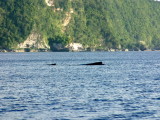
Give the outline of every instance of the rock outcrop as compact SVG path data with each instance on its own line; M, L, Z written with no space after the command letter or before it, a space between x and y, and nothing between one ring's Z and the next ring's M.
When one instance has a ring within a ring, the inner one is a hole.
M54 0L45 0L46 4L49 6L56 6L54 4Z
M83 51L84 49L83 45L79 43L72 43L67 46L68 47L70 51L78 52L79 51Z
M72 8L71 8L69 12L66 13L66 18L65 18L63 23L63 27L65 27L69 24L72 17L71 18L71 14L75 13L74 12Z
M33 32L33 34L32 32L24 42L19 44L18 47L18 49L33 49L40 50L41 49L45 51L46 50L50 48L43 39L41 35L35 32Z

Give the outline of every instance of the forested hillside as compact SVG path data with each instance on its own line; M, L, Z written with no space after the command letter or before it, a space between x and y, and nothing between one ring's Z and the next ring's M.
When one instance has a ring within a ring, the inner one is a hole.
M0 49L17 49L19 44L24 42L28 37L32 33L36 33L40 34L42 40L46 42L54 52L56 44L61 44L61 47L63 47L70 43L79 43L83 44L84 48L92 50L95 49L107 50L112 49L126 49L135 50L156 49L160 49L160 3L153 0L0 0Z

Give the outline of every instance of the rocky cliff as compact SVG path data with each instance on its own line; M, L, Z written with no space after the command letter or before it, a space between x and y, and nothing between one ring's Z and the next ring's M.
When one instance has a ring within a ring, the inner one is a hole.
M40 33L35 31L36 32L33 32L29 35L25 41L19 44L18 43L17 49L19 49L15 51L20 51L20 52L24 51L24 53L26 49L31 49L33 51L43 50L47 51L51 48L50 47L46 41L43 37L44 36ZM61 28L62 33L64 33L66 29L66 28L69 24L71 20L72 16L72 15L74 12L73 8L70 8L68 12L67 10L65 13L62 14L64 14L64 18L62 19ZM54 13L59 12L57 13L61 12L64 12L63 10L64 9L56 6L55 5L55 0L45 0L46 5L52 8L53 10L52 12ZM72 50L72 47L69 49ZM76 51L78 51L77 48ZM56 47L58 47L57 45ZM74 49L73 50L74 52Z
M29 49L33 49L37 50L41 49L42 51L42 49L46 51L51 48L49 46L45 41L44 41L41 35L35 32L34 32L30 34L26 40L22 43L18 44L18 49L24 49L24 50L28 48Z

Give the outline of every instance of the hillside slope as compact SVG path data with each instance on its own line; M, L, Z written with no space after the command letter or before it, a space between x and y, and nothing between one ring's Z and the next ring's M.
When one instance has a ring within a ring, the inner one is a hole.
M73 43L81 43L85 49L91 49L89 50L99 49L103 50L118 49L142 50L149 49L160 49L160 10L160 3L153 0L135 0L137 1L129 0L64 0L29 0L25 1L19 0L0 0L0 49L19 49L20 44L27 43L23 41L30 39L29 38L32 34L35 41L33 45L25 45L32 49L40 49L37 44L42 43L41 48L52 49L50 50L56 51L55 46L60 45L62 48L68 44ZM38 35L37 38L34 36ZM47 43L49 46L48 48Z

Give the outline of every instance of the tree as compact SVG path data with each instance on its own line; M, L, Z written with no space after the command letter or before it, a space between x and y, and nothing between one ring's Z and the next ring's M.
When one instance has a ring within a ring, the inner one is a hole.
M63 35L58 35L53 38L50 38L48 39L49 43L50 46L52 51L65 51L65 49L66 51L65 46L68 45L71 39L70 38Z

